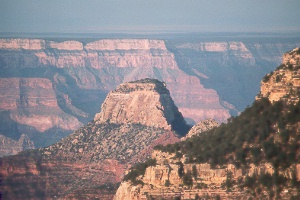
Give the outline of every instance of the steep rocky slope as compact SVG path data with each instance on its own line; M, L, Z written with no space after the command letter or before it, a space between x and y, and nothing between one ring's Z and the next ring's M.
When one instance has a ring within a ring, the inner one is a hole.
M111 189L114 191L115 184L121 180L125 172L132 164L145 161L149 157L153 147L159 144L168 144L180 141L177 135L184 135L184 132L175 132L172 123L175 122L186 132L189 128L171 98L165 84L156 80L147 79L123 84L108 95L102 107L102 111L96 115L95 120L87 124L59 142L48 147L24 152L14 156L6 157L0 159L1 165L1 172L3 184L2 197L10 199L56 198L74 198L78 199L95 198L112 198L112 191L107 189L107 185L111 185ZM123 117L112 118L113 122L108 122L106 116L116 116L121 113L130 113L132 110L141 113L147 112L147 114L141 118L128 118L129 122ZM150 111L147 106L136 104L136 99L140 98L142 93L143 105L152 105L155 97L155 105ZM115 96L125 96L129 98L116 101ZM150 121L162 122L154 126ZM110 105L114 105L114 109L111 109Z
M210 130L215 127L218 127L219 125L220 124L215 121L216 120L210 119L206 119L208 120L204 120L193 126L189 131L185 137L181 138L181 140L185 140L192 137L193 136L197 135L203 132Z
M261 92L258 94L257 99L264 97L267 97L271 102L275 102L281 99L285 98L289 101L294 102L298 102L300 94L300 70L299 72L300 64L300 49L298 48L284 54L282 66L281 64L276 70L269 74L265 76L261 84Z
M255 95L259 92L260 82L264 75L275 69L280 64L284 53L300 45L299 39L291 40L283 38L273 38L262 36L250 38L241 36L236 38L227 36L213 40L211 37L205 38L182 39L177 41L167 43L168 49L174 53L179 68L190 75L196 76L200 79L202 84L207 88L212 88L218 92L220 99L226 101L224 106L235 105L231 109L232 114L242 111L254 100Z
M300 69L298 68L299 48L284 54L283 65L272 73L266 76L262 84L262 89L255 102L237 117L230 118L228 124L224 124L215 129L200 134L184 141L163 147L159 145L152 154L153 165L140 164L132 168L125 176L115 196L116 200L151 198L158 199L162 198L169 199L177 198L190 199L198 198L215 199L247 199L251 198L258 199L300 199L300 166L299 162L300 154L300 112L299 89L297 81L288 74L298 74ZM276 81L276 76L284 74L288 77L282 77ZM270 90L265 93L265 87Z
M167 130L174 130L180 133L186 133L189 128L184 120L182 114L178 110L171 97L169 92L166 88L166 84L157 80L149 79L143 79L141 80L122 84L113 91L109 93L101 108L101 113L97 114L94 119L96 124L105 122L116 123L139 123L143 125L166 129Z

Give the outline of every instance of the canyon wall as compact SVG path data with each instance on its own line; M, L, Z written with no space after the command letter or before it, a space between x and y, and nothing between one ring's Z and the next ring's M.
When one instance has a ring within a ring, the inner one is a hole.
M200 39L175 39L166 40L146 39L104 39L85 42L77 40L55 41L39 39L0 39L1 95L1 118L5 121L0 128L1 134L16 140L25 132L38 147L50 144L69 134L73 130L83 123L90 121L98 111L108 92L121 83L146 78L155 78L165 82L175 103L179 110L191 125L208 118L214 119L218 122L226 122L227 118L238 113L250 104L259 90L260 78L276 66L281 57L282 53L297 46L298 40L278 42L247 41L233 40L204 41ZM38 80L26 96L18 97L19 86L17 86L17 79L29 81ZM45 142L54 131L56 133L50 143L38 142L36 136L40 133L45 133ZM40 92L39 98L34 97ZM47 84L48 89L42 88Z
M199 163L190 164L186 163L184 157L181 159L176 157L176 155L158 151L153 151L152 158L156 160L156 165L154 166L147 167L144 175L137 178L144 184L134 184L129 181L123 181L117 191L114 200L135 200L151 198L160 199L160 198L171 199L177 198L186 199L193 199L197 197L205 197L209 199L214 199L218 197L222 199L248 199L251 195L246 192L241 190L234 186L230 191L226 190L226 183L228 180L237 182L239 178L242 180L247 176L251 176L265 174L274 174L274 167L269 163L262 164L258 165L250 164L248 168L237 168L231 164L226 165L222 167L213 168L207 163L197 164ZM300 177L299 164L296 164L280 173L290 178L294 169L298 169L296 171L299 181ZM186 185L184 178L185 174L190 174L190 178L192 182L190 187Z
M297 103L299 101L300 91L300 70L299 72L300 64L300 48L296 48L291 51L284 54L283 59L283 63L276 70L271 73L266 75L261 83L261 91L256 98L258 99L263 97L267 97L271 102L275 102L281 99L285 99L291 102Z
M112 192L106 191L110 189L116 190L116 188L110 188L105 185L116 187L115 184L121 181L124 174L131 166L139 162L143 162L150 157L154 146L159 145L166 145L180 141L178 137L179 133L174 131L172 121L181 127L186 126L185 121L172 100L168 91L164 83L151 79L142 80L123 84L114 91L109 93L105 101L102 106L102 111L96 115L95 120L80 128L58 142L45 148L41 148L22 152L20 154L8 157L0 158L1 167L0 172L2 176L3 183L1 192L4 199L33 199L40 198L44 199L63 198L73 198L77 199L98 198L102 199L112 197ZM105 116L115 116L123 112L129 114L132 110L142 112L146 110L147 114L141 118L127 118L131 121L127 121L124 117L111 118L111 123L106 120ZM130 97L124 101L133 105L126 104L121 100L116 101L113 96L117 94L122 95L126 94ZM138 102L129 100L140 99L142 93L142 97L141 101L146 105L155 105L149 109ZM147 124L153 120L162 124ZM114 104L115 109L111 109L111 104ZM156 99L155 103L152 98Z
M174 54L179 68L190 75L196 76L200 79L202 84L207 88L212 88L217 91L221 100L223 106L231 108L231 114L236 114L243 110L250 105L259 91L260 86L260 82L264 75L275 69L282 62L282 55L286 52L299 46L300 42L299 39L290 40L282 38L271 38L262 36L262 38L252 38L252 39L240 37L237 41L229 37L225 41L221 38L216 41L209 39L195 39L191 41L183 39L172 43L168 41L167 46Z
M213 118L220 122L224 122L230 116L228 108L221 105L219 97L215 90L205 88L197 77L189 75L179 69L173 54L167 49L164 40L134 39L122 39L100 40L84 44L78 41L70 41L58 42L35 39L0 39L0 66L3 71L1 75L1 107L3 111L2 116L18 126L25 126L30 129L43 133L54 129L70 131L74 130L82 124L91 120L98 111L107 93L121 83L146 78L154 78L164 81L168 87L176 105L191 124L207 118ZM16 140L21 135L21 131L12 131L7 123L3 123L4 135L10 137L13 133ZM36 140L32 134L28 134L31 139ZM35 143L40 147L46 144Z

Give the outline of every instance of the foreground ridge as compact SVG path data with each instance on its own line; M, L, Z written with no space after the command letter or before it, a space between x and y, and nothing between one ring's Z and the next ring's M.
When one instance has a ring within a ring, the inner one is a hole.
M233 117L228 120L228 124L223 124L218 127L202 133L197 135L172 145L162 146L156 146L152 154L152 161L132 167L130 171L125 176L114 198L115 200L136 199L197 199L201 198L212 199L300 199L300 193L300 104L300 97L298 81L300 52L298 48L284 55L284 64L270 74L266 76L262 82L262 89L255 102L237 117Z

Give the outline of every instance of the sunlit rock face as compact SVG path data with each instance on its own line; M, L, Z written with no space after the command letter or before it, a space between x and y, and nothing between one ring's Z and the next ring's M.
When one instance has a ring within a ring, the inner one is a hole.
M283 56L282 63L276 70L269 74L265 76L261 83L261 90L256 98L258 99L262 97L267 97L271 102L275 102L281 100L285 100L289 102L299 102L300 86L300 52L299 48L296 48L291 51L286 53Z
M122 83L147 78L155 78L165 82L176 105L185 118L192 124L207 118L213 118L220 122L224 122L230 116L228 107L221 105L219 96L215 90L205 88L197 77L189 75L179 69L174 54L167 49L164 40L136 39L107 39L84 43L75 40L58 42L38 39L0 39L0 64L2 72L1 77L1 92L0 107L7 112L2 113L2 117L16 124L18 128L13 139L20 137L24 125L30 138L36 141L30 133L32 129L37 133L57 129L64 134L57 133L58 139L68 134L82 124L90 121L99 110L101 104L104 100L107 93ZM5 136L10 137L11 127L4 124ZM47 144L36 143L39 147Z
M95 116L94 121L97 123L111 122L109 123L137 123L148 126L151 126L168 130L179 128L184 132L180 135L185 135L188 129L189 129L184 120L181 113L178 110L171 97L169 92L166 87L166 84L154 79L143 79L141 80L122 84L113 91L109 93L101 108L101 112Z

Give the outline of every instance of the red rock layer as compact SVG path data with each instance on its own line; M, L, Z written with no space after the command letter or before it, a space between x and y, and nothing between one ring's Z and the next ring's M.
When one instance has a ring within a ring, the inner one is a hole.
M50 80L43 78L0 78L0 109L5 110L10 110L10 117L16 122L33 127L38 131L43 132L53 127L57 127L66 130L73 130L83 125L76 118L63 112L58 105L56 95Z

